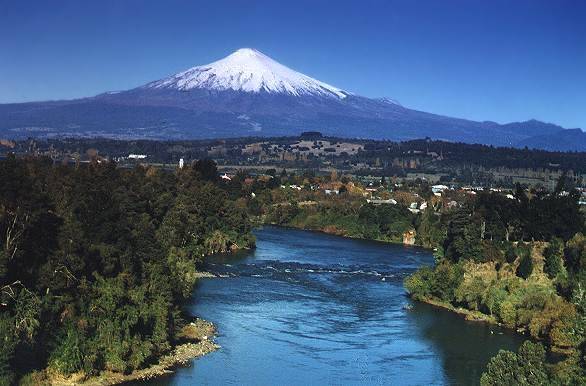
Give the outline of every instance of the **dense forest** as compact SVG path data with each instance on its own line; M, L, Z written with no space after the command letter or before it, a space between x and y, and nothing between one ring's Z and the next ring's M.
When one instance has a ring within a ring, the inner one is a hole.
M305 229L318 230L349 237L391 242L402 243L403 233L412 227L414 216L404 207L386 205L382 206L368 205L354 201L346 201L344 197L338 197L328 202L322 202L318 204L301 206L296 203L290 204L284 203L275 205L267 208L265 221L269 223L290 226Z
M149 365L174 345L178 331L190 318L182 312L181 304L190 294L196 279L196 270L203 256L211 253L253 247L254 239L245 208L230 197L225 187L219 182L215 163L205 160L175 172L139 166L134 169L120 169L113 163L92 163L75 167L55 166L51 160L39 158L24 159L8 158L0 162L0 384L35 383L27 373L45 369L65 375L80 371L90 375L105 370L127 373Z

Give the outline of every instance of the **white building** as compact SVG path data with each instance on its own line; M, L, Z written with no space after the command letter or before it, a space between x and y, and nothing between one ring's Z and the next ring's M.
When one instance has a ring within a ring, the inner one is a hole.
M371 203L375 205L381 205L385 204L396 205L397 203L397 201L393 199L367 199L367 203Z
M433 185L431 188L433 193L444 193L442 192L449 189L449 187L445 185L444 185Z

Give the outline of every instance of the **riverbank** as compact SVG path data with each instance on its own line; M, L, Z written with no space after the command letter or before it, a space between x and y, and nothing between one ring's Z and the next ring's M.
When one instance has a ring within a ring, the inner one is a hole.
M185 326L176 337L180 343L173 348L171 352L162 356L157 363L143 369L137 370L127 374L105 371L96 376L88 376L81 372L73 374L68 377L46 371L35 373L29 376L29 384L34 385L42 384L56 386L104 386L117 385L134 381L143 381L173 373L177 367L188 366L191 361L216 350L221 347L214 342L216 329L213 323L197 318ZM209 274L201 277L215 277Z
M436 307L445 309L455 313L463 317L466 321L480 322L504 327L504 325L496 320L493 316L487 315L481 312L467 309L460 307L456 307L446 302L433 299L419 299L413 301L419 301ZM310 229L293 225L263 224L267 225L314 232L338 236L351 239L369 241L373 241L408 247L415 247L424 249L433 252L433 248L427 248L420 245L405 244L400 242L388 240L376 239L371 239L351 236L335 230L335 227L328 227L321 229Z
M462 317L467 321L484 323L506 328L514 332L523 333L525 330L517 330L510 328L508 328L501 323L497 321L495 317L490 315L485 314L479 311L475 311L460 307L456 307L449 303L434 299L419 299L413 301L420 301L427 304L450 311ZM335 226L318 229L311 229L294 225L294 224L285 225L271 224L263 224L266 225L275 226L293 229L316 232L358 240L373 241L408 247L419 247L433 252L432 248L427 248L420 245L407 244L391 240L373 239L352 236L347 234L342 230L337 229Z
M457 314L463 317L467 321L484 323L494 325L501 327L504 327L503 324L498 322L493 316L487 315L478 311L471 310L460 307L455 307L448 303L432 299L419 299L413 301L419 301L433 306L439 308L445 309Z
M420 305L409 311L404 310L406 300L400 278L421 266L430 266L434 260L431 254L418 248L402 248L379 242L361 241L332 236L322 233L267 225L254 231L258 240L257 249L234 257L222 255L209 257L206 265L213 274L230 278L218 280L202 280L189 307L200 316L217 324L221 332L217 339L222 349L187 368L178 370L175 374L145 384L151 386L169 383L176 385L207 384L211 385L237 383L242 385L287 384L294 378L298 384L400 384L407 378L414 384L430 384L447 378L458 384L474 384L490 358L502 349L516 351L523 340L513 334L490 334L487 327L466 321L451 312L444 312L430 306ZM444 366L444 357L450 363ZM427 351L430 355L419 355Z
M447 310L454 313L471 322L485 323L507 329L514 333L524 334L526 329L522 328L517 329L509 327L498 321L494 316L483 313L479 311L472 310L461 307L456 307L449 303L439 300L427 298L428 299L418 299L413 301L420 301L429 305ZM393 240L373 239L352 236L347 234L344 230L332 226L316 229L309 228L298 226L294 224L283 225L273 224L263 224L266 225L275 226L327 234L358 240L373 241L408 247L415 247L424 249L432 252L433 248L427 248L423 246L415 244L407 244Z
M284 225L275 223L266 222L264 223L259 223L259 226L272 226L293 229L321 233L357 240L372 241L395 245L399 245L407 247L415 247L424 249L429 251L434 252L433 248L428 247L418 244L405 243L401 241L388 239L372 238L361 237L349 235L346 230L337 227L333 225L320 228L312 228L300 226L293 224L288 224Z

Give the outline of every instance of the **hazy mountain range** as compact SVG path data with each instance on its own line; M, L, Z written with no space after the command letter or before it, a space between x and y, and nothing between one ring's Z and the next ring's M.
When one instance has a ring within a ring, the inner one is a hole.
M567 130L559 126L534 120L504 124L487 121L481 122L443 116L410 109L386 98L376 99L360 96L317 80L288 68L256 50L245 48L213 63L194 67L174 75L130 90L106 93L91 97L72 100L10 104L0 104L0 137L19 138L27 137L86 136L101 136L119 138L186 139L224 137L297 135L304 131L319 131L328 135L380 139L403 140L430 137L434 139L501 146L528 147L555 150L586 150L586 133L579 129Z

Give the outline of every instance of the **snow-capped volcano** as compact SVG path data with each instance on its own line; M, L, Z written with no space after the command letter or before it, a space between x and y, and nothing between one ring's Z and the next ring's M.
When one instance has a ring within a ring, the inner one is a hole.
M500 125L494 122L479 122L443 116L410 109L388 98L369 98L345 91L290 69L256 50L243 48L211 64L191 68L175 75L128 90L110 92L76 100L0 105L0 137L16 138L70 136L79 135L124 138L190 139L195 138L219 138L252 136L284 136L297 135L304 131L318 131L332 136L401 140L427 137L444 140L505 146L532 146L547 147L556 142L556 149L586 150L586 133L569 131L555 125L532 121Z
M311 95L333 97L343 99L350 93L295 71L281 64L257 50L249 48L242 48L222 59L206 65L197 66L163 79L152 82L144 86L145 88L166 89L174 89L184 91L196 89L203 89L223 91L230 90L259 93L260 92L288 94L296 96Z

